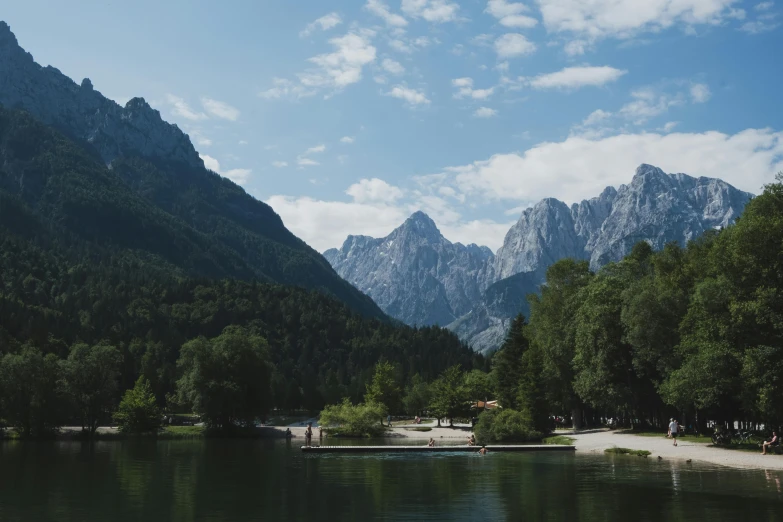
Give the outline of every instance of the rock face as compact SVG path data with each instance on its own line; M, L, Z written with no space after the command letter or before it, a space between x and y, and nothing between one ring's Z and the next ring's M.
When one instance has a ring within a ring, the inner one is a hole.
M442 324L450 316L456 317L448 326L478 351L488 351L500 345L512 318L519 313L528 313L527 295L536 292L544 280L547 266L566 257L588 260L594 271L609 262L621 260L638 241L648 241L655 250L672 241L683 244L712 228L724 227L734 221L752 196L718 179L664 173L661 169L644 164L638 167L631 182L618 188L607 187L599 196L569 206L555 199L548 198L525 210L506 235L503 245L493 256L487 247L454 245L442 237L432 221L419 212L385 239L350 237L340 250L331 250L325 254L339 274L370 295L389 314L411 324ZM416 223L425 223L426 233L414 233ZM395 238L416 236L416 240L408 240L398 244Z
M349 236L340 249L330 249L323 254L340 275L368 295L387 313L411 325L446 325L468 312L481 296L480 281L484 280L489 261L494 257L490 249L473 244L466 246L446 240L429 217L421 212L417 212L385 238L377 239L364 236Z
M133 98L123 107L94 90L91 81L85 78L79 86L53 66L42 67L35 62L32 56L21 48L7 23L0 21L0 102L8 109L24 109L41 121L93 146L107 165L117 156L136 155L144 157L180 161L195 167L203 167L203 163L187 136L176 126L163 121L159 112L151 108L143 98Z

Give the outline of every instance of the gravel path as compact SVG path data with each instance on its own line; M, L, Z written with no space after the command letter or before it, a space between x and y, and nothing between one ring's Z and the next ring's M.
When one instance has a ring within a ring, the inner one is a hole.
M586 453L602 453L606 448L617 447L649 451L653 454L648 458L656 458L660 456L666 459L675 459L684 460L691 459L736 468L783 469L783 455L761 455L761 450L757 453L744 451L724 449L701 443L688 442L687 438L678 440L678 447L673 447L671 439L666 438L664 434L659 437L651 437L625 434L609 431L600 431L591 433L568 435L574 439L577 452Z

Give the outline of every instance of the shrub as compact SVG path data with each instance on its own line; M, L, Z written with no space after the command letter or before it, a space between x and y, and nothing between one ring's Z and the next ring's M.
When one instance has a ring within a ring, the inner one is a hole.
M492 442L525 442L541 440L542 434L534 430L529 419L520 412L508 409L486 411L480 414L478 422L474 430L477 440L481 444Z
M334 434L358 437L367 437L378 436L383 433L384 429L381 423L385 410L384 406L375 402L367 402L354 405L346 398L339 404L326 406L320 416L320 424Z
M114 416L120 431L126 433L139 433L155 431L161 426L160 412L149 382L145 377L141 376L136 382L134 388L126 391L117 411Z

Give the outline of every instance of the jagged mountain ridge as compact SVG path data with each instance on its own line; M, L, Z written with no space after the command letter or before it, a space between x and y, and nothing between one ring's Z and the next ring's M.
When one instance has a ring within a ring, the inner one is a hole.
M331 249L324 254L338 273L369 295L389 314L409 324L446 324L476 349L483 351L496 347L504 337L509 321L515 314L528 311L525 295L536 291L544 279L546 268L560 258L588 259L593 270L625 256L636 242L646 240L657 250L672 240L683 244L709 229L726 226L737 217L752 196L718 179L666 173L654 166L641 164L631 182L616 189L608 187L598 196L569 206L555 198L548 198L523 211L518 221L512 226L495 256L486 247L454 245L444 238L426 215L417 213L384 239L350 236L341 249ZM412 233L411 222L429 222L428 233L397 247L392 257L385 249L389 242ZM458 256L455 251L481 252L481 256ZM451 323L441 322L451 316L457 316ZM454 291L454 284L459 284L462 292ZM411 261L429 258L429 263Z
M469 311L480 296L482 289L480 283L485 277L486 261L494 256L489 248L450 242L444 238L432 220L422 212L417 212L385 238L377 239L365 236L349 236L340 249L328 249L323 255L343 277L372 297L387 313L409 324L447 324Z
M24 109L37 119L93 146L107 165L118 156L137 155L148 158L152 157L183 162L192 167L204 167L203 162L187 136L175 125L165 122L158 111L151 108L143 98L132 98L123 108L94 89L88 77L79 85L52 66L42 67L34 61L32 55L19 46L15 36L5 22L0 21L0 100L8 109Z
M88 79L79 86L53 67L42 67L22 48L6 23L0 21L0 198L5 206L0 228L17 237L29 238L33 222L46 223L51 237L65 236L82 251L95 253L107 249L121 249L129 255L143 258L164 270L195 277L251 279L317 290L336 298L366 316L388 319L372 300L341 278L322 256L289 231L272 208L248 195L241 187L205 168L190 140L177 126L167 123L142 98L134 98L123 108L94 90Z

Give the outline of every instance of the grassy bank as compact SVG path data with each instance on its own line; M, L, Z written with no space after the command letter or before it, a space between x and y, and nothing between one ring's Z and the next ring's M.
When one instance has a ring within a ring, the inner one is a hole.
M613 454L628 455L633 455L643 457L650 456L651 452L647 450L636 450L625 448L612 447L614 448L609 448L605 450L605 453Z
M576 440L568 436L558 435L547 437L541 440L544 444L563 445L572 445Z

